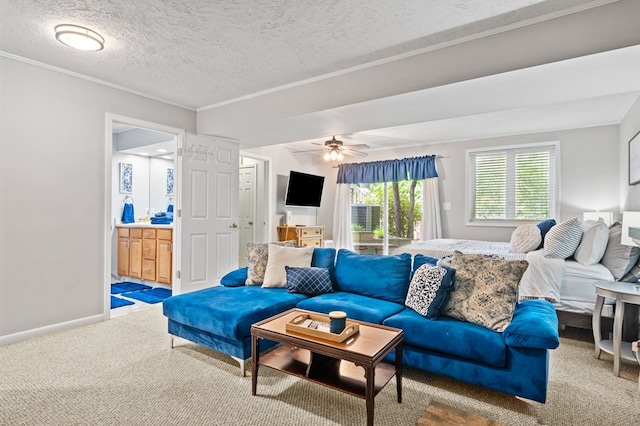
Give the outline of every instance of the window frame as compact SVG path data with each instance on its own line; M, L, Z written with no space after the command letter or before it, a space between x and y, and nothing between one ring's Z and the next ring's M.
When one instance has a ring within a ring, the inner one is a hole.
M490 153L493 151L504 151L546 147L553 148L555 168L554 169L554 192L551 210L548 217L552 218L559 217L560 209L559 197L560 191L560 140L534 143L528 143L486 147L482 148L473 148L465 150L465 222L465 226L499 227L516 227L523 224L530 223L537 223L539 220L529 219L477 219L473 217L474 213L474 209L471 203L471 193L472 189L470 184L471 162L470 157L472 153Z

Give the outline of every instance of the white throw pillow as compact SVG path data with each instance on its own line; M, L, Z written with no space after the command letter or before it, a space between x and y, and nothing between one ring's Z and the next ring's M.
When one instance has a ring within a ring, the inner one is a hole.
M582 222L581 227L583 234L582 239L574 255L575 260L584 265L593 265L599 263L603 256L606 250L609 238L609 229L602 219L595 221L589 220Z
M557 258L564 259L573 256L580 243L582 235L582 230L577 218L573 218L556 225L552 227L545 237L544 244L544 255L548 258Z
M272 244L269 244L269 255L262 287L277 287L286 288L286 273L285 266L296 267L310 267L314 248L312 247L303 247L299 248L291 247L284 247Z
M517 227L512 234L510 242L510 251L518 253L526 253L530 251L535 250L539 247L542 241L542 237L540 229L536 224L526 224Z

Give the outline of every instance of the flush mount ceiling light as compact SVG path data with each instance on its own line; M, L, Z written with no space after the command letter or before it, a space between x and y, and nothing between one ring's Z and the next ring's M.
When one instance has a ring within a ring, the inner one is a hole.
M62 24L55 27L56 37L57 40L66 45L78 49L88 51L99 51L103 49L105 40L101 35L94 31L84 27L70 24Z

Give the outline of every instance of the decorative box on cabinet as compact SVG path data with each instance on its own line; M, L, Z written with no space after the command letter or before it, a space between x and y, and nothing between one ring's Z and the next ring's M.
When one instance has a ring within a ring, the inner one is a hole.
M118 275L139 278L149 281L153 281L170 285L172 280L172 229L144 227L145 228L118 227L118 238L117 269Z
M279 241L296 240L296 246L323 247L324 245L324 226L277 226Z

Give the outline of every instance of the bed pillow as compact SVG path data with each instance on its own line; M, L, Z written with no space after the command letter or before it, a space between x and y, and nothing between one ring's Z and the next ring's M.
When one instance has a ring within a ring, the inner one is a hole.
M289 293L297 293L311 295L318 295L333 292L332 283L329 269L322 267L295 267L285 266L286 276L286 285Z
M456 271L456 283L442 314L448 316L479 325L495 331L502 332L510 323L514 312L519 282L528 265L527 261L511 261L478 255L470 255L455 251L451 265Z
M424 264L415 271L411 281L405 302L406 306L429 319L437 319L448 300L450 292L454 286L455 276L455 270L451 268L440 266L433 266L429 264Z
M269 247L268 243L247 243L248 257L248 265L247 278L245 284L248 285L262 285L268 260L268 255ZM279 242L271 243L279 246L294 247L295 245L295 240L288 240L290 241Z
M607 247L609 238L609 229L602 219L597 221L589 220L581 222L581 228L583 232L582 239L574 255L575 260L584 265L593 265L599 263L603 256Z
M312 247L289 247L270 244L268 260L262 285L263 288L285 288L287 283L287 278L285 266L298 267L310 267L314 248Z
M617 222L610 227L609 232L608 244L603 257L600 262L609 269L616 280L619 280L627 274L637 262L640 255L640 247L625 246L621 244L622 228L621 224Z
M582 230L577 218L573 218L552 227L546 235L544 242L544 257L565 259L573 256L580 243L582 236Z
M540 222L536 225L540 230L541 236L541 242L537 249L539 249L543 248L544 240L546 235L552 227L556 225L556 221L553 219L547 219Z
M537 250L542 242L542 238L540 229L537 225L531 224L525 224L517 227L512 233L510 241L510 250L517 253L526 253L530 251Z

